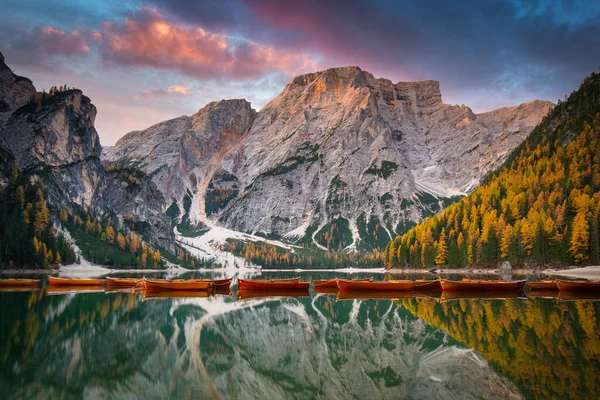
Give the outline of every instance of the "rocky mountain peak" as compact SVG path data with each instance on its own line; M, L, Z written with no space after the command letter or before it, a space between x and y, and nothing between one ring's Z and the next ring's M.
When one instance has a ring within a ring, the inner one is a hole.
M15 110L31 101L36 91L30 79L15 75L9 67L4 63L4 56L0 52L0 131L9 117Z

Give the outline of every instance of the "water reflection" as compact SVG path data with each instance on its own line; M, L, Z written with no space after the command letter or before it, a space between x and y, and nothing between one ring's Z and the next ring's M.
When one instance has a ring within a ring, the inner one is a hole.
M439 398L593 398L598 391L599 354L598 319L600 303L586 300L563 302L556 299L467 299L417 298L377 299L377 293L341 298L333 294L316 294L304 297L239 297L201 293L99 293L48 295L42 291L0 293L0 388L14 398L146 397L151 398Z

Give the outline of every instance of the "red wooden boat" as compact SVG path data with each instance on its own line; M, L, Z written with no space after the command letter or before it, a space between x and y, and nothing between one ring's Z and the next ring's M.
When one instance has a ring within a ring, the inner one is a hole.
M413 286L414 290L427 291L441 291L442 289L441 283L440 283L439 279L435 279L437 280L415 280Z
M317 288L325 288L338 289L337 278L333 278L335 279L323 280L317 280L313 281L314 287ZM372 278L368 278L364 279L357 279L351 281L358 282L368 282L372 281Z
M453 281L444 279L440 279L440 281L443 291L463 291L467 292L478 291L522 291L526 282L525 280L512 281L492 280L477 280L465 279L461 281Z
M294 280L248 280L238 279L238 290L273 290L277 289L288 290L308 290L310 283L308 282L300 282L298 277L298 281Z
M273 288L274 289L254 290L238 290L237 294L238 300L242 300L256 298L288 297L293 297L293 298L310 296L308 289L297 289L293 290Z
M340 291L412 291L413 287L413 282L409 280L401 280L379 281L361 282L350 280L346 280L338 279L338 287Z
M224 279L200 279L203 281L212 282L212 284L216 287L228 287L231 285L232 279L233 278L228 278Z
M558 287L556 281L550 280L541 280L543 281L535 282L528 282L529 289L532 291L542 290L543 291L547 291L558 290Z
M133 288L139 285L143 288L143 279L139 278L120 278L106 277L106 283L108 288Z
M151 290L164 291L177 291L181 290L198 291L207 290L212 288L213 284L210 282L202 280L163 280L149 279L145 279L145 284L146 290L153 291Z
M8 279L0 279L0 288L16 288L21 287L28 288L35 287L39 286L40 280L38 279L30 279L10 278Z
M52 277L48 277L50 286L102 286L106 283L104 279L99 279L77 278L66 278Z
M564 292L600 292L600 280L593 281L583 280L570 281L560 280L556 280L559 291Z
M391 300L412 298L412 292L408 290L393 291L387 290L373 290L375 291L367 290L360 290L358 291L341 291L338 293L337 300L351 300L360 299L358 300L383 299Z

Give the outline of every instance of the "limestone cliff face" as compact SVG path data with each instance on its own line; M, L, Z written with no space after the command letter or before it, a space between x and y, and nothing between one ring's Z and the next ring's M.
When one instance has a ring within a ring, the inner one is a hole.
M115 147L106 151L104 157L113 162L135 166L147 172L167 199L171 199L178 203L180 210L189 210L194 223L200 222L201 214L205 210L204 201L204 194L211 178L218 172L221 160L247 133L255 117L256 113L246 100L222 100L207 105L192 116L184 116L160 123L142 131L131 132L116 143Z
M206 107L193 117L181 117L123 137L107 155L110 160L139 165L151 175L161 191L178 202L181 213L188 215L192 223L211 220L236 230L278 236L293 240L303 239L329 248L331 234L347 238L336 243L336 248L375 247L428 214L440 210L454 196L472 191L485 174L500 164L552 107L552 103L539 101L479 114L464 106L443 104L438 81L392 83L386 79L378 79L357 67L344 67L303 75L296 78L274 99L255 115L246 103L241 114L217 107L221 102ZM192 124L202 116L203 120L220 122L210 124L210 128L194 129Z
M147 230L147 237L157 241L172 236L164 211L166 207L164 197L149 181L144 174L134 184L120 174L107 172L102 165L100 159L102 149L94 124L96 109L89 98L77 89L57 91L50 94L37 92L29 79L15 77L0 56L0 103L4 111L0 116L0 186L7 181L12 166L16 164L23 172L44 182L49 202L56 207L66 206L69 210L76 206L97 215L106 215L119 219L127 219L134 223L146 221L153 227ZM161 245L168 246L161 240Z
M29 79L15 75L9 67L5 63L4 56L0 52L0 131L6 121L15 110L29 102L33 97L36 91L32 83Z

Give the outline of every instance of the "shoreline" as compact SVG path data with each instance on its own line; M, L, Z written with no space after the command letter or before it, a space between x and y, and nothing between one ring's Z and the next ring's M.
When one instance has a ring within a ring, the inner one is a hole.
M57 273L64 277L99 277L114 274L126 274L163 273L169 276L175 276L191 272L211 273L221 273L227 275L258 275L269 272L278 273L286 272L297 273L315 273L324 272L346 274L368 273L375 274L408 275L412 274L443 275L500 275L505 274L527 276L547 276L564 277L576 279L600 280L600 266L592 266L557 270L551 269L516 269L509 271L503 271L499 269L437 269L433 271L426 269L404 269L364 268L351 267L334 269L284 269L224 268L189 270L172 264L166 269L112 269L97 265L79 265L75 264L54 269L0 269L0 275L49 275Z

